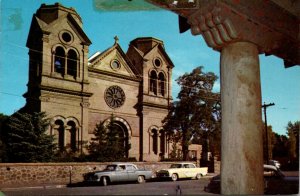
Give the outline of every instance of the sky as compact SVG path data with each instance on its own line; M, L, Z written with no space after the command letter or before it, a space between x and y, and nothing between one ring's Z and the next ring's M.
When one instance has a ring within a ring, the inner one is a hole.
M220 77L220 53L208 47L201 35L193 36L190 31L179 34L178 17L175 13L150 6L138 0L72 0L13 0L0 0L1 4L0 21L0 113L10 115L25 105L25 100L22 95L27 91L28 73L28 48L26 48L26 42L31 22L32 16L42 3L51 4L58 2L67 7L73 7L81 17L83 22L83 29L93 44L89 48L89 57L98 51L103 51L114 44L114 37L118 36L120 44L124 52L126 52L130 41L138 37L154 37L163 41L166 51L174 64L172 83L173 91L173 98L176 98L180 89L176 83L177 78L185 73L190 73L196 66L204 66L204 72L213 72ZM261 74L262 104L274 103L275 105L267 108L267 119L268 125L272 125L273 131L281 135L286 134L286 127L289 121L295 122L300 120L300 65L285 69L282 60L274 56L267 56L259 55ZM214 92L220 92L220 79L215 83Z

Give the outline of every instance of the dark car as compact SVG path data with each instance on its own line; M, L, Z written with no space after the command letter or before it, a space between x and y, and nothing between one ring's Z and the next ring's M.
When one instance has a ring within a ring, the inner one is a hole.
M299 177L297 176L286 176L282 173L280 169L272 165L264 165L264 173L265 191L264 189L265 194L298 194L299 188ZM221 185L220 187L221 182L220 175L215 175L210 181L208 185L203 189L207 192L220 194L221 190Z
M136 181L139 183L143 183L147 180L153 178L153 172L149 170L144 170L138 169L136 165L129 163L115 163L113 164L107 165L107 166L104 170L100 171L89 172L83 175L84 181L85 182L93 182L100 183L104 186L108 185L109 183L118 182L125 182Z

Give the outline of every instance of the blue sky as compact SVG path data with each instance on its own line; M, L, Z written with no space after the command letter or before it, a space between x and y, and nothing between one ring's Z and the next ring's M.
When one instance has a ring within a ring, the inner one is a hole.
M1 4L0 57L0 112L9 115L20 108L25 104L25 99L21 96L27 91L28 73L28 50L26 47L26 43L31 21L33 15L42 3L51 4L59 2L65 6L75 8L83 20L83 28L86 33L92 42L90 48L89 57L97 51L102 51L113 45L115 36L119 36L119 43L126 53L130 41L138 37L154 37L163 40L167 51L175 66L173 70L173 97L176 98L179 89L176 85L175 79L196 67L202 65L205 72L211 71L219 76L219 64L220 54L208 47L201 36L193 36L190 31L180 34L179 32L177 15L171 12L162 10L158 10L130 11L131 7L125 11L106 11L99 9L99 3L103 0L66 0L62 1L54 0L47 0L43 1L35 0L0 0ZM288 121L294 122L300 119L300 66L297 66L285 69L282 60L272 56L265 57L264 55L260 55L262 94L262 102L269 103L275 103L275 105L267 109L268 124L272 126L274 131L280 134L285 134ZM220 90L219 79L214 88L215 92ZM129 1L132 5L135 0Z

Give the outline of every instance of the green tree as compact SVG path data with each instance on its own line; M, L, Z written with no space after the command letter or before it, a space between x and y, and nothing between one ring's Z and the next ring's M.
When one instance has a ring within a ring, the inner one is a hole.
M300 121L296 121L295 123L289 122L288 121L287 130L288 139L289 151L289 156L290 160L299 160L299 137Z
M178 133L180 133L183 157L183 161L188 159L188 147L191 143L193 138L199 138L212 136L212 133L220 129L220 94L212 92L213 86L218 77L212 72L205 73L202 71L203 67L201 66L194 69L191 73L187 73L180 77L176 81L182 87L178 95L178 101L174 101L171 105L168 115L163 121L165 129L170 137L174 135L178 136Z
M279 158L280 159L285 159L283 158L288 157L288 138L284 135L280 135L276 133L274 134L275 136L275 143L273 149L273 159L277 159L276 160Z
M102 122L96 125L95 129L93 133L95 137L91 138L90 144L88 146L89 155L91 159L91 160L96 161L103 161L101 162L110 161L122 161L126 159L130 146L126 144L126 139L125 135L119 128L115 122L113 115L112 115L107 125Z
M273 155L273 148L275 147L276 141L275 133L274 133L271 125L268 125L267 127L268 143L268 153L267 155L266 141L267 143L266 136L266 132L265 127L264 125L262 131L263 133L263 139L264 155L264 160L268 160L272 159ZM267 156L268 154L268 158Z
M53 136L46 134L47 129L49 125L49 120L44 112L35 113L31 114L25 113L20 113L18 112L9 117L7 124L7 131L3 134L5 135L4 139L7 149L7 157L9 162L47 162L52 160L55 147L54 140Z
M6 127L7 120L9 116L5 115L1 113L0 114L0 162L5 162L6 158L6 154L7 154L6 150L6 146L4 142L4 135Z

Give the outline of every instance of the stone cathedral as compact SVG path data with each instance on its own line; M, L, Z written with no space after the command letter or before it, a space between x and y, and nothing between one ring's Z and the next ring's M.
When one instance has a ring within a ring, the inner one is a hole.
M67 147L75 151L84 151L83 141L89 141L91 137L94 137L93 132L97 123L109 121L112 114L115 118L115 123L124 137L124 145L130 145L131 147L128 152L128 157L133 157L141 161L158 161L163 157L167 157L171 150L162 127L162 121L168 112L168 107L171 101L171 78L174 65L165 50L163 41L150 37L140 37L131 41L127 52L123 51L118 42L117 36L113 45L104 51L95 53L89 57L89 48L91 41L85 33L80 15L72 8L68 8L57 3L53 5L42 5L33 16L26 45L29 49L29 74L28 89L24 96L26 100L25 111L45 111L51 122L49 129L49 134L55 135L60 149Z

